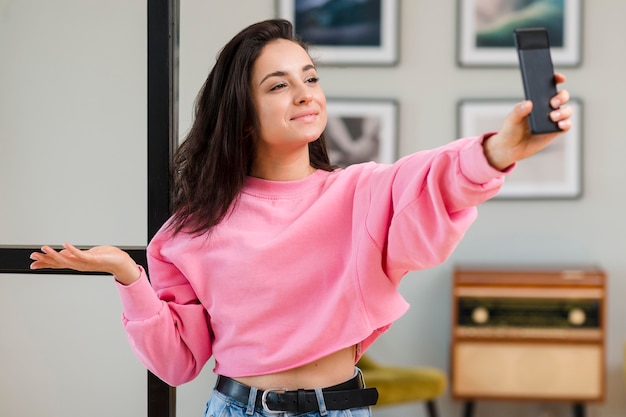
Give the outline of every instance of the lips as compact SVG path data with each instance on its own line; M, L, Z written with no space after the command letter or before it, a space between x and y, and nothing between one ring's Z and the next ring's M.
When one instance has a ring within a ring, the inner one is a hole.
M315 119L317 117L318 113L317 111L309 110L308 111L304 111L297 114L290 119L291 120L297 120L306 121Z

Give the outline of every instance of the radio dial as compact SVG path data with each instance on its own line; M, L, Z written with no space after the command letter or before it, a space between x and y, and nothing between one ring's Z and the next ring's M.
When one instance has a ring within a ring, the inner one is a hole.
M475 323L480 324L485 324L489 319L489 312L487 308L483 307L476 307L472 312L472 319Z
M585 323L586 319L586 315L584 311L580 308L573 308L575 309L570 310L568 316L568 321L573 325L579 326Z

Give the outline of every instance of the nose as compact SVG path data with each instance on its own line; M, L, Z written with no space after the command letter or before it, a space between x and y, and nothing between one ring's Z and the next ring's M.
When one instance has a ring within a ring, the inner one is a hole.
M296 104L306 104L312 101L313 97L312 93L309 87L308 89L306 85L301 85L299 89L297 91L295 96L295 100Z

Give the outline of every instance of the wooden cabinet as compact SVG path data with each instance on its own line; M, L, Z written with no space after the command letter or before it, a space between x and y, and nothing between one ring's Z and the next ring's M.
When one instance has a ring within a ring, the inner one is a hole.
M454 272L453 297L452 303L451 390L453 398L471 402L478 399L571 401L576 404L603 400L605 393L605 353L606 281L604 272L597 268L497 268L457 267Z

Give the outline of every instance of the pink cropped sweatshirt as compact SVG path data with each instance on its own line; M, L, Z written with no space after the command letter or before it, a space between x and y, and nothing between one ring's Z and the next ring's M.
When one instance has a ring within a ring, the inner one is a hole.
M154 236L147 249L150 283L143 269L141 279L128 286L118 285L124 309L122 320L133 350L149 370L171 385L179 385L194 378L213 354L215 361L214 373L232 377L251 376L278 372L303 365L348 346L360 344L359 356L409 308L398 290L399 281L409 271L432 267L446 260L476 216L476 206L498 193L505 174L489 166L483 153L481 137L460 139L437 149L415 153L389 165L365 163L330 172L319 170L303 180L280 182L249 177L234 208L226 218L209 233L199 236L182 233L175 235L165 226Z

